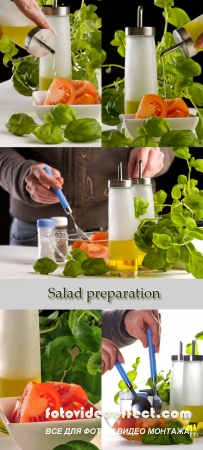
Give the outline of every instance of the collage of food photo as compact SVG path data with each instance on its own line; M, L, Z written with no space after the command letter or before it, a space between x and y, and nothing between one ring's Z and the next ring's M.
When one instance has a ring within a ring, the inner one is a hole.
M127 0L122 4L85 0L0 0L0 323L0 450L110 450L117 447L124 450L173 445L174 450L181 445L191 445L192 450L200 450L203 444L203 313L201 299L203 271L203 9L197 0L190 4L180 0L142 0L141 4Z

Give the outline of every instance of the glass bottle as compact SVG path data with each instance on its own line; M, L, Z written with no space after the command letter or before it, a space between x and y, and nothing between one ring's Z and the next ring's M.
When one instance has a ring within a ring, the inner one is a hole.
M39 73L39 90L47 90L49 87L54 77L60 78L71 79L72 77L71 52L70 28L69 17L69 7L63 6L57 6L57 2L55 0L54 5L45 5L42 7L42 11L48 18L49 23L51 24L56 31L57 34L55 38L54 47L55 53L54 55L48 54L46 56L43 60L40 60Z
M181 411L183 403L182 400L182 394L183 372L183 355L173 355L171 356L172 366L171 372L170 389L170 409L173 410Z
M182 395L182 409L184 410L191 411L193 414L190 423L188 427L192 436L198 436L203 435L203 355L185 355L183 359L183 372Z
M42 258L46 257L52 259L54 259L54 246L52 245L51 238L53 230L55 226L55 221L52 219L40 219L37 221L38 237L38 258Z
M109 246L109 257L110 261L109 266L111 275L126 277L134 277L137 273L137 252L134 240L134 208L132 196L132 184L131 180L109 180L108 183L109 190L108 201L108 224Z
M68 232L67 234L68 221L67 217L60 217L56 216L58 217L52 217L52 218L55 222L54 236L56 248L54 258L56 262L61 262L65 260L67 252L68 252Z
M125 89L124 110L125 114L136 114L140 102L144 94L158 94L157 67L156 60L155 33L155 29L151 27L142 27L142 18L143 8L139 5L138 10L137 27L129 27L125 29L126 39L125 70Z
M2 0L0 0L0 35L2 34L19 46L27 50L31 54L36 57L40 57L44 56L53 51L53 47L55 38L54 34L48 29L43 29L38 27L21 12L13 2Z
M41 382L40 342L39 321L38 310L0 310L0 397L4 397L21 396L25 387L29 381Z

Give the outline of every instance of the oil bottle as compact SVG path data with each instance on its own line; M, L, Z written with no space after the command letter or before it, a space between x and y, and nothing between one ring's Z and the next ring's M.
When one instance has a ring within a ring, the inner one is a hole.
M26 50L31 54L36 57L41 57L46 55L49 53L54 53L53 47L55 38L54 34L48 29L43 29L38 27L21 12L13 2L8 1L0 0L0 36L5 36L17 45Z
M162 52L161 57L175 50L180 49L184 56L188 58L192 57L198 53L198 52L203 50L203 14L202 14L190 22L185 25L174 30L173 33L174 40L176 44L173 46L167 49Z
M39 71L39 90L47 90L49 87L54 77L64 78L67 79L72 79L71 48L70 32L69 11L69 7L65 6L57 6L57 0L54 0L53 5L43 5L42 10L45 16L48 16L48 20L55 30L57 34L55 38L54 47L55 53L54 55L48 54L46 56L43 60L40 60Z
M109 180L108 183L109 190L108 203L108 223L109 245L109 260L110 258L109 267L110 275L121 277L134 277L137 273L137 251L134 240L134 208L132 194L132 184L131 180L123 180L121 175L122 171L120 169L120 174L117 180Z
M29 381L40 382L41 378L40 347L39 321L38 310L0 310L0 397L10 397L21 396L25 387Z
M142 6L139 6L137 12L137 27L129 27L125 29L126 39L125 71L125 79L124 110L125 114L132 114L136 113L140 102L144 94L158 94L157 69L156 60L155 33L155 29L151 27L143 27L143 10Z

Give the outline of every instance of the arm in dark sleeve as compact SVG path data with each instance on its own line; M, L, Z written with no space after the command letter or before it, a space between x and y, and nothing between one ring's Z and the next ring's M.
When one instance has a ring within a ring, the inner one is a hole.
M108 311L103 311L102 314L102 337L108 339L112 341L120 348L124 347L133 343L137 340L133 337L128 334L125 328L124 321L125 316L129 310L110 310Z
M25 188L25 178L28 174L31 167L38 163L34 160L30 159L28 160L24 159L16 149L8 148L0 148L0 185L5 190L13 197L18 200L20 200L32 206L36 206L36 202L31 199Z

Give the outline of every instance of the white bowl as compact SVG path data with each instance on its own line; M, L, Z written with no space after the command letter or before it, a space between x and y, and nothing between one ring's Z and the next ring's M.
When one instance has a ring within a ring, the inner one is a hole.
M55 421L24 423L9 423L14 408L17 397L0 398L0 417L9 434L20 448L22 450L53 450L56 446L64 444L70 441L81 440L90 442L98 432L97 428L101 428L101 419L94 418L90 419L67 420ZM68 434L64 435L65 430L68 429L74 429L81 428L81 434ZM46 434L46 429L50 429L53 433L56 429L60 429L62 434ZM95 430L95 433L85 433L85 429Z
M131 138L132 139L136 138L139 134L137 129L144 126L144 122L148 119L136 119L134 118L135 114L122 114L118 117L120 117L121 121L126 132ZM195 135L195 129L197 125L199 119L196 115L195 117L175 118L168 118L164 119L169 122L171 131L178 130L189 130L193 132ZM154 139L158 142L159 138Z
M51 110L53 106L54 105L43 105L43 102L46 95L47 91L34 91L32 94L33 103L33 107L37 115L42 122L45 122L44 115L47 114L51 114ZM76 119L88 118L92 118L97 119L101 116L101 104L95 104L91 105L87 104L89 105L68 105L74 108L76 112Z

